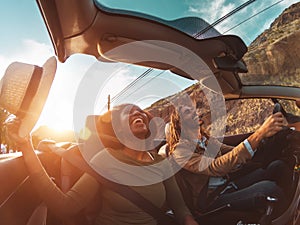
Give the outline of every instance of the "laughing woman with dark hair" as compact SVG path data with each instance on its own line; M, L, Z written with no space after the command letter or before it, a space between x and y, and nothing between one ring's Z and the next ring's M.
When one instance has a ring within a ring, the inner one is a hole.
M165 171L158 169L146 172L150 175L150 178L143 173L139 174L139 167L145 167L157 164L163 160L159 155L154 153L151 149L147 150L148 140L151 135L150 130L150 125L151 115L141 109L137 106L130 104L126 104L116 107L99 117L97 124L98 134L104 146L103 150L99 151L96 158L92 160L94 164L97 162L101 165L94 165L108 167L103 169L111 176L123 182L124 176L136 178L146 182L137 183L130 187L160 209L166 202L173 211L179 224L188 225L197 225L190 212L183 201L175 180L172 176L165 176ZM154 218L143 210L115 192L98 183L96 179L87 173L83 174L71 189L67 193L63 193L53 182L47 174L33 149L30 137L22 138L18 136L18 128L19 124L18 120L14 120L7 124L10 138L16 142L21 150L32 181L35 187L37 192L48 207L61 217L70 217L79 212L88 205L97 194L101 192L102 200L102 209L98 214L94 224L121 225L130 225L134 224L153 225L157 224L157 218ZM108 161L105 161L102 157L105 152L108 153L122 165L129 165L137 169L127 172L120 166L115 166ZM156 176L160 177L160 181L150 180ZM115 130L114 121L117 125ZM119 138L123 139L122 143Z

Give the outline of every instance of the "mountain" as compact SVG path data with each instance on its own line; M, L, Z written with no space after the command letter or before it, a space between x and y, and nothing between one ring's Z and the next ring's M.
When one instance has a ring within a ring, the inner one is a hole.
M247 75L243 77L244 81L251 84L253 80L258 81L262 80L260 75L269 76L269 84L273 82L274 78L279 79L281 82L291 86L295 85L299 86L300 80L300 47L299 43L300 37L300 2L295 4L294 4L288 8L271 24L270 28L266 30L253 41L248 48L248 52L245 54L244 59L247 65L249 72L247 73L251 76Z
M248 51L243 58L247 65L249 72L242 76L242 81L250 84L254 82L264 84L262 77L268 76L268 84L274 83L274 79L278 80L283 83L290 86L300 86L300 46L299 42L300 38L300 1L284 10L282 14L274 20L270 27L257 37L248 47ZM227 134L234 134L242 132L249 132L250 129L256 129L262 122L264 118L272 112L273 104L270 100L255 99L252 102L240 100L234 102L230 101L227 105ZM196 102L197 110L200 115L204 115L204 120L207 116L209 122L209 106L204 94L199 84L195 84L178 93L161 100L151 105L148 109L152 114L163 118L167 122L172 111L171 102L175 99L179 99L179 96L188 95ZM236 118L245 118L246 114L249 120L242 122L237 122ZM161 128L162 133L164 128ZM238 130L245 128L245 130Z

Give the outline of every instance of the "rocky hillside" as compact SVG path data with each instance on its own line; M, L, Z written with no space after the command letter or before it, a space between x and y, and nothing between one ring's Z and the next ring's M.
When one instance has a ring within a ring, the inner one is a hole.
M248 84L258 83L265 84L283 83L290 86L300 86L300 31L300 2L289 7L271 24L270 28L266 30L253 41L248 47L248 51L244 57L244 59L248 67L249 73L242 75L242 81ZM227 105L227 127L226 125L227 134L233 134L243 132L249 132L255 130L267 115L271 114L273 107L273 103L269 100L256 99L251 101L247 100L230 101ZM187 94L191 96L195 101L197 105L198 114L204 115L204 119L209 129L209 107L204 94L199 85L196 84L183 91L153 104L149 109L153 114L161 117L168 121L170 113L172 112L171 102L175 99L179 99L179 96ZM268 83L266 83L262 77L268 77Z
M270 28L266 30L254 40L248 48L248 53L243 57L247 64L249 72L243 77L243 81L251 84L254 81L259 81L261 76L269 76L268 84L273 84L275 79L288 85L295 85L300 86L300 81L299 77L300 73L300 46L299 42L300 38L300 3L296 3L288 8L271 24Z

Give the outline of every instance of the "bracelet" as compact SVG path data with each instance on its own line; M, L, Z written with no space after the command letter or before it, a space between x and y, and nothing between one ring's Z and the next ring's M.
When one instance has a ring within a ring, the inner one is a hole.
M254 152L248 140L246 138L243 142L244 145L250 154L252 158L255 153L255 150Z

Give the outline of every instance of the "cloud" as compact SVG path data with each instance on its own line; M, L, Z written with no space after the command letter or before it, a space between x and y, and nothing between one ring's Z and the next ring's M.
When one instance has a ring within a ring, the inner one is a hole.
M21 42L21 46L18 46L14 47L15 51L10 53L9 55L0 55L0 77L2 77L3 76L6 69L11 63L17 61L25 63L33 64L41 66L48 58L54 55L53 49L52 46L42 43L40 43L34 40L26 39Z
M215 28L221 33L239 35L245 41L249 43L254 40L257 36L259 34L269 27L276 17L285 9L294 3L298 2L297 0L289 1L285 0L285 1L280 2L280 0L275 1L273 0L267 0L265 1L256 1L247 6L218 24ZM206 1L190 0L185 1L189 5L189 9L187 15L191 16L192 15L203 18L205 20L210 23L212 23L216 21L220 18L238 7L243 4L239 2L222 0L212 1L204 0ZM267 8L274 4L276 4L268 10ZM254 19L249 17L254 16Z
M236 7L233 3L226 3L226 0L219 0L215 1L200 1L202 2L197 1L193 1L189 3L189 13L191 13L201 15L201 17L205 20L210 23L212 23L221 17L225 15L231 11Z

